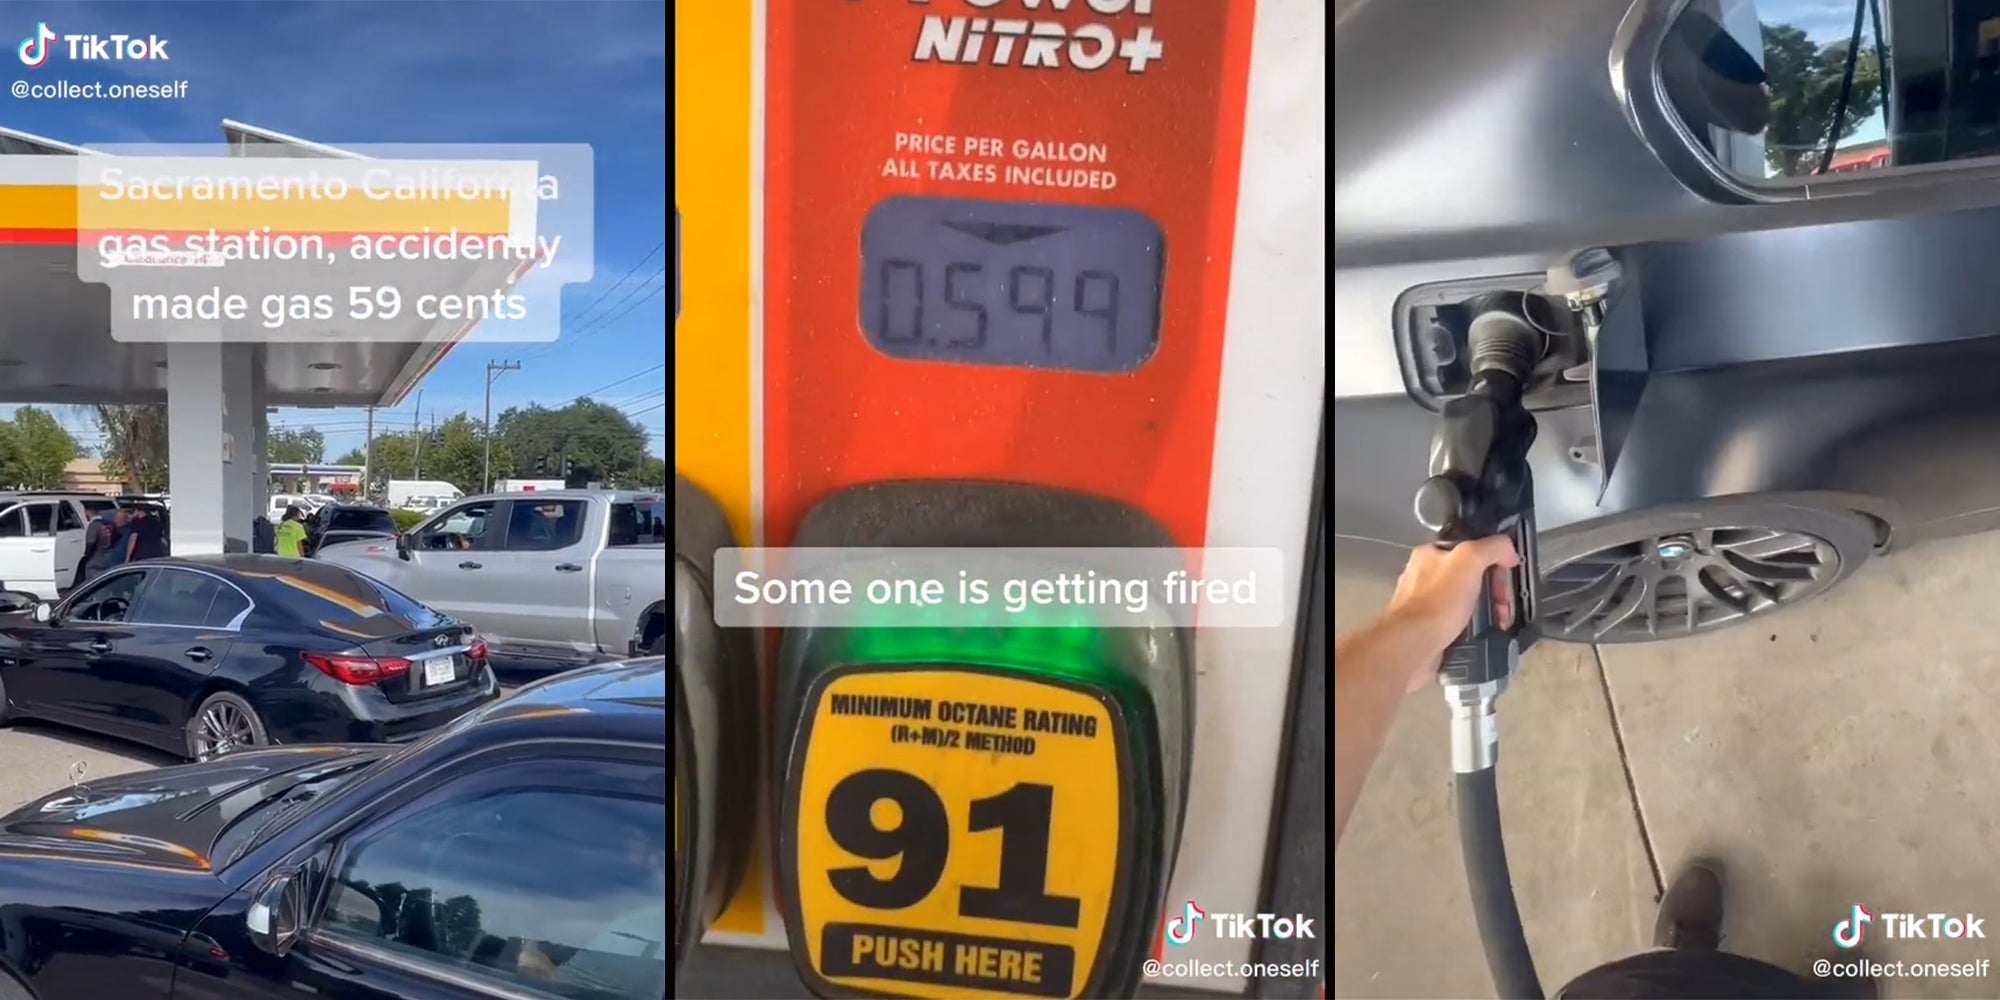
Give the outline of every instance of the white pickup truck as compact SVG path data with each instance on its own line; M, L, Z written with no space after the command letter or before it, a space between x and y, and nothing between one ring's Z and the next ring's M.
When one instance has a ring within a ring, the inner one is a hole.
M663 654L666 634L667 504L662 493L564 490L524 494L482 495L459 500L393 540L356 541L320 548L317 558L357 570L478 628L496 655L562 668L601 659Z

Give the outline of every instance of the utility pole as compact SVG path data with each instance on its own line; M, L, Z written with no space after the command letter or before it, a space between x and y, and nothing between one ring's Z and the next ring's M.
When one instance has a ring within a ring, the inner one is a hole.
M482 481L484 491L491 491L493 483L491 473L492 415L491 411L492 389L495 379L502 373L520 370L521 366L517 360L508 362L489 362L486 367L485 398L482 436L484 447Z
M423 437L421 430L421 399L422 393L419 389L416 401L416 407L412 417L412 439L413 463L411 479L415 480L421 478L420 472L421 448Z
M372 495L372 449L374 425L375 407L371 405L366 410L366 427L364 443L364 467L359 488L359 499L366 502Z

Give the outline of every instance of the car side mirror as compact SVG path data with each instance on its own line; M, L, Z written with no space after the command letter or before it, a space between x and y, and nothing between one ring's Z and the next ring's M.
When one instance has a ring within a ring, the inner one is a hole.
M245 914L246 927L252 943L260 950L277 957L285 957L300 938L304 925L306 893L302 873L297 869L282 869L272 875L257 893Z
M54 606L45 600L35 603L33 614L35 621L44 624L52 624L54 617Z
M411 559L412 544L408 533L398 533L395 539L396 550L399 557L406 561Z

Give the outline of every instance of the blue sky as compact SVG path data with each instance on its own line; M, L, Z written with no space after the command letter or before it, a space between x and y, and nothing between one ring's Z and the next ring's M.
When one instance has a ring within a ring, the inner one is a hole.
M225 118L332 145L375 143L589 143L595 155L595 278L565 289L562 336L553 344L479 344L455 350L422 384L422 421L464 410L479 416L487 361L520 360L524 370L501 376L494 386L494 410L533 402L556 407L584 393L619 406L648 429L652 454L665 454L665 332L672 295L667 288L666 116L665 3L640 0L597 2L442 2L335 0L284 4L209 2L5 2L4 39L20 38L44 20L59 34L154 34L169 40L168 62L61 63L61 75L72 82L188 82L186 99L143 103L0 99L0 125L79 145L144 142L220 142ZM272 415L272 426L319 426L327 438L329 460L362 442L364 419L361 410L283 410ZM414 394L400 410L378 413L378 425L407 428L418 415ZM88 445L96 442L94 428L67 417Z

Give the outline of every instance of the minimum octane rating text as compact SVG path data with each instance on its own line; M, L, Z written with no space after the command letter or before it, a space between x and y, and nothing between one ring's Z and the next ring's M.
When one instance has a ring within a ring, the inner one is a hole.
M521 320L528 315L524 296L498 289L482 293L425 293L408 297L392 286L350 286L343 304L331 293L267 293L257 299L255 315L262 328L275 330L294 322L332 321L338 313L359 322L394 321L409 314L424 321L452 321ZM130 318L140 321L248 321L253 314L250 296L213 287L201 292L133 294Z

